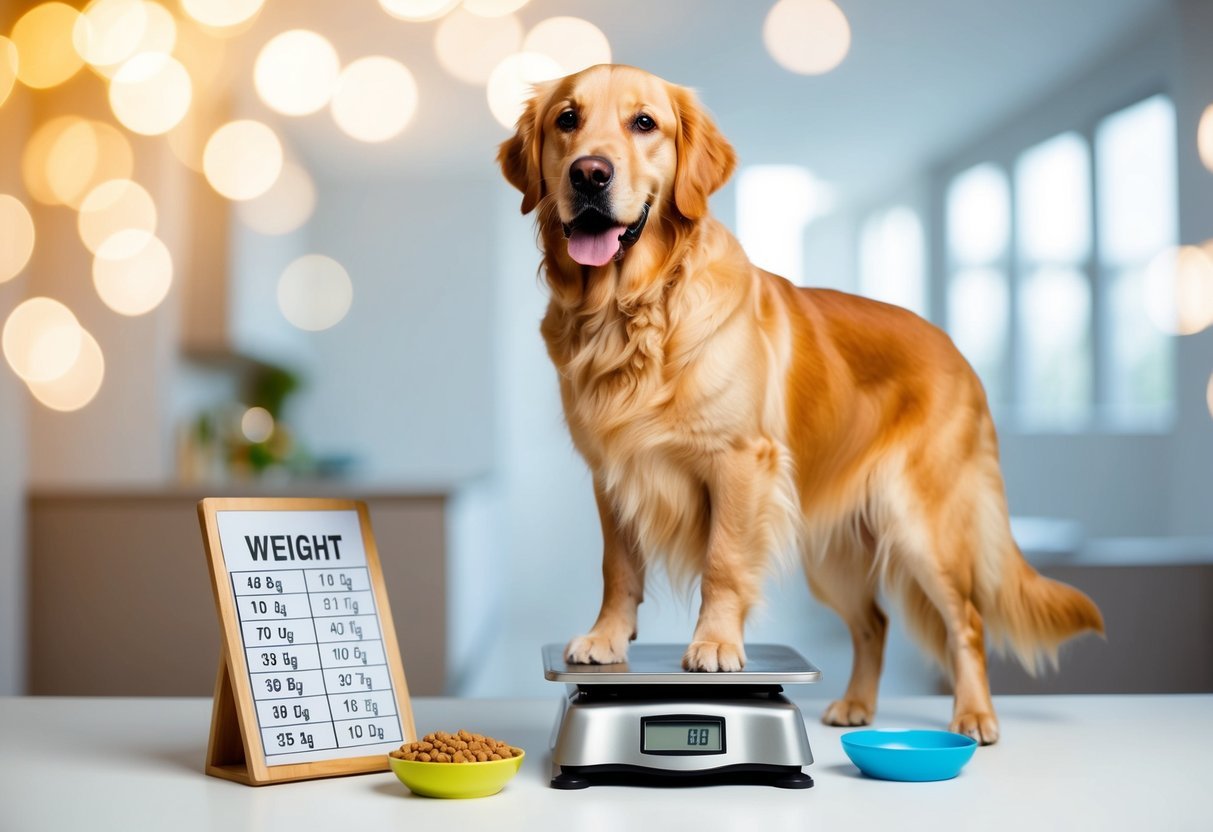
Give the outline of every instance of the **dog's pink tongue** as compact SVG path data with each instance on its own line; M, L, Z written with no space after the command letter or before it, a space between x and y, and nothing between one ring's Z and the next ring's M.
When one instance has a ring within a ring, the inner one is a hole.
M604 265L614 258L620 248L619 237L627 231L625 226L616 226L599 233L591 233L575 229L568 238L568 254L574 261L582 265L595 267Z

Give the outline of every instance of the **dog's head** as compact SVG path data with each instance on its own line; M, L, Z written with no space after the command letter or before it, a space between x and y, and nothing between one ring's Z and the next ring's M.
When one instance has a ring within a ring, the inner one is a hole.
M707 198L727 181L735 165L735 153L690 91L630 66L599 65L567 77L538 85L517 124L516 135L502 144L497 157L507 179L523 193L522 213L539 208L539 221L549 248L558 231L567 239L567 255L578 264L598 267L622 258L656 220L696 221L707 213Z

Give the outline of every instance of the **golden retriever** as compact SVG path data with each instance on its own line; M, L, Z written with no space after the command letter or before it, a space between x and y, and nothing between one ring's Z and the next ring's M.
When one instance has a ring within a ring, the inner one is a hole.
M536 212L550 302L540 330L559 375L563 408L573 441L592 472L604 543L602 609L588 634L572 639L565 653L571 663L623 662L636 625L647 565L661 563L673 578L699 579L702 604L683 667L698 671L736 671L744 666L743 628L770 565L782 558L802 561L812 593L842 616L853 637L854 661L847 691L823 715L829 725L867 725L875 711L887 624L877 598L879 590L899 601L914 634L948 671L956 691L951 729L992 744L999 734L987 678L983 627L1010 646L1029 670L1074 634L1104 627L1097 607L1079 591L1040 576L1024 561L1011 534L992 418L979 380L945 333L905 309L838 292L798 287L751 264L736 239L708 213L708 197L727 181L735 165L735 153L690 91L632 67L602 65L538 86L497 158L507 179L523 193L522 213Z

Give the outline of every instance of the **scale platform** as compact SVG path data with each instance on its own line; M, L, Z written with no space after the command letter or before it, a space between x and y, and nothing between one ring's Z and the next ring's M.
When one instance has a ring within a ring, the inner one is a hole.
M567 664L560 644L548 644L542 649L545 679L569 685L552 734L553 788L578 789L593 785L634 784L664 786L727 784L764 784L787 788L809 788L814 781L801 770L813 761L800 709L782 694L783 685L814 683L821 672L790 647L766 644L746 645L747 663L743 670L732 672L688 672L680 667L685 644L633 644L626 663L603 665Z

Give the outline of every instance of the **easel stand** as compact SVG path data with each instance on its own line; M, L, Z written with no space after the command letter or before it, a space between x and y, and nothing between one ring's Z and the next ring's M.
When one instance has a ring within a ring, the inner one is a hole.
M308 499L206 499L198 506L223 639L222 656L217 673L205 773L249 786L389 770L387 752L416 737L412 713L382 574L365 504L352 501Z

